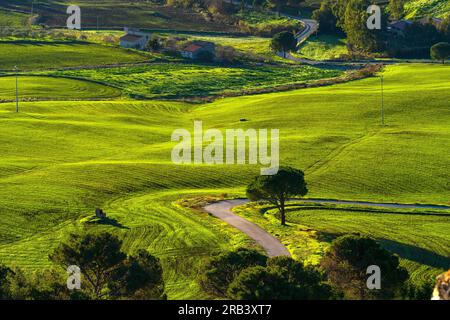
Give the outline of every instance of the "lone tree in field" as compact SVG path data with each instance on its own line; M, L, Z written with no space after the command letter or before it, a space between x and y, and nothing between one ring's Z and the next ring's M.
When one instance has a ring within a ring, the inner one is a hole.
M409 276L407 270L400 266L398 257L383 248L373 239L356 235L345 235L338 238L333 241L330 249L321 262L321 266L326 273L331 284L343 293L346 299L392 299L399 296ZM369 266L379 266L381 274L381 289L369 290L367 283L369 275L367 274Z
M286 226L285 208L285 204L288 199L293 196L304 196L308 193L307 185L304 178L304 173L300 170L289 167L281 167L276 175L268 176L258 176L247 188L247 196L252 201L264 200L270 202L278 208L280 215L281 224Z
M430 52L432 59L442 61L443 64L445 64L445 60L450 58L450 44L445 42L441 42L432 46Z
M282 31L284 32L277 33L273 38L270 45L272 50L276 52L281 52L283 53L283 57L286 58L286 53L295 50L297 46L297 41L293 33L286 31Z

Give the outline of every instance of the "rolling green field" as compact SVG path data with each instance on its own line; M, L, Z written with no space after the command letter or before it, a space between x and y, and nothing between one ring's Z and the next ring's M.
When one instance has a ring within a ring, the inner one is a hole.
M282 165L290 165L305 170L311 197L396 202L448 204L449 198L450 101L448 89L450 84L450 66L410 64L390 66L384 70L386 126L380 127L379 106L380 102L379 79L369 78L338 85L279 93L221 99L211 103L199 105L176 102L120 100L116 101L56 101L22 102L20 114L13 113L14 103L0 103L0 217L0 261L32 270L49 266L48 253L71 231L89 228L108 230L121 236L129 253L143 247L161 258L164 266L168 294L171 299L204 298L196 282L199 270L210 254L250 243L245 236L206 214L180 206L177 200L198 195L216 195L243 196L245 187L259 171L259 167L252 165L174 165L171 161L171 151L175 143L169 141L173 130L179 128L192 130L193 120L202 120L205 128L280 128L280 157ZM312 209L289 212L289 221L312 230L295 230L287 243L295 256L315 260L328 242L327 237L321 238L317 234L360 231L381 239L401 256L403 262L417 278L430 277L440 268L432 258L448 256L446 228L449 217L443 216L356 212ZM82 222L100 206L116 223L109 225L86 225ZM60 80L60 92L66 90L70 83ZM86 84L87 90L98 91L90 84ZM168 71L168 79L175 79Z
M51 73L60 76L67 76L97 81L122 88L128 94L142 96L148 98L164 98L168 99L192 97L204 97L212 95L239 92L243 90L258 89L273 87L279 85L286 85L305 82L325 78L331 78L340 75L341 71L321 69L307 66L297 67L280 67L268 66L254 67L250 66L234 67L220 67L211 65L162 63L156 63L145 66L114 68L107 68L88 70L81 70L57 72Z
M102 100L120 97L122 93L120 90L107 86L90 82L70 79L49 77L18 76L19 90L19 99L23 100L30 99L63 100ZM0 77L0 100L15 100L15 77Z
M4 40L0 42L0 59L1 63L0 70L11 70L17 65L20 70L52 69L66 67L72 67L106 65L147 61L154 59L154 55L134 51L130 51L119 48L84 42L25 40Z
M434 17L442 17L450 13L450 0L409 0L405 2L405 7L406 17L409 18L420 17L428 15Z

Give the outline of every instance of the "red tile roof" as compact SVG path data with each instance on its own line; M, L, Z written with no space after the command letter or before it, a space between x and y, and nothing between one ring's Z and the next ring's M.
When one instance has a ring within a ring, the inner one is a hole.
M188 52L194 52L202 48L201 46L193 44L190 45L183 50L183 51Z

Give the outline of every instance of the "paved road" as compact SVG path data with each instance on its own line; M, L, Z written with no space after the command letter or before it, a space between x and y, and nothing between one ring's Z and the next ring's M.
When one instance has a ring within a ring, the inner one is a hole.
M223 201L208 205L203 209L243 232L258 243L267 253L269 257L282 256L290 256L290 254L286 247L277 239L253 223L243 218L238 216L231 212L232 208L246 203L249 201L245 199L238 199Z
M290 254L286 247L277 239L253 223L243 218L236 215L231 211L234 207L246 204L250 201L247 199L236 199L234 200L229 200L221 201L208 205L204 207L205 211L224 221L230 225L245 233L247 235L261 245L270 257L279 256L290 256ZM372 202L339 200L317 199L300 199L304 202L319 204L327 203L331 204L348 205L355 205L375 207L393 208L398 209L429 209L450 210L450 206L436 205L402 204ZM296 201L295 199L290 201Z

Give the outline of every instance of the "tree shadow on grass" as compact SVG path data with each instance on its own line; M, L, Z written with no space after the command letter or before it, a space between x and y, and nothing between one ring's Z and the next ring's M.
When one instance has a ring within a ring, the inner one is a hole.
M334 211L351 212L358 213L358 212L362 213L385 214L409 215L422 216L450 217L450 213L443 213L432 211L423 210L409 211L397 211L380 208L360 207L339 207L320 205L321 204L313 205L305 205L291 204L286 206L286 212L298 212L304 210L313 210Z
M391 252L398 254L401 258L406 259L425 265L436 268L449 269L450 267L450 256L443 256L432 251L415 246L394 241L386 239L376 239L383 247Z
M383 238L376 238L377 242L379 242L381 246L390 252L398 255L400 258L409 260L424 265L435 268L440 268L446 270L450 268L450 256L444 256L423 248ZM317 234L317 240L324 242L330 243L337 238L346 234L362 235L359 233L334 233L319 231Z
M130 229L130 228L125 226L119 222L115 219L114 218L104 217L105 218L97 219L94 221L89 222L89 224L106 225L122 229Z

